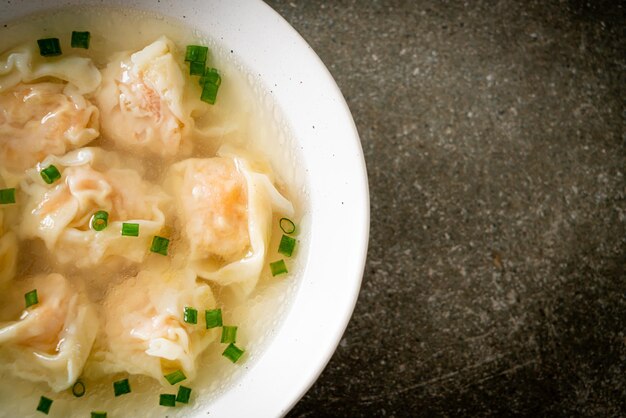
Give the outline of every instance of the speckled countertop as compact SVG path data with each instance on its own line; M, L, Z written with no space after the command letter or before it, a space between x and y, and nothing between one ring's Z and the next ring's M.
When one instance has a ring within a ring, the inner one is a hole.
M319 416L580 416L626 416L626 9L617 1L546 0L454 1L368 1L270 0L270 4L300 32L327 65L345 95L359 130L369 174L371 201L371 239L363 285L353 317L335 355L315 385L290 413L290 417Z

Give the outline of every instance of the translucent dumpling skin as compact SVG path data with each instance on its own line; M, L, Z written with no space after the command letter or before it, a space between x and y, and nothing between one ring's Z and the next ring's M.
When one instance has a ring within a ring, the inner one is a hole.
M142 271L136 277L127 279L123 283L111 290L104 304L104 314L105 324L102 340L98 342L94 355L94 362L91 372L95 374L121 372L151 376L165 385L170 385L164 378L165 374L180 370L191 380L197 374L196 359L216 337L217 330L205 330L202 316L205 310L215 309L215 302L210 287L203 283L197 283L195 273L189 269L178 271ZM184 321L184 307L194 307L198 313L198 324L189 324Z
M20 185L28 198L19 231L20 238L43 240L54 257L61 263L72 263L81 268L93 266L114 256L137 262L142 261L148 251L151 240L163 227L165 218L163 211L168 198L158 187L147 182L133 169L121 168L119 158L114 154L94 148L84 148L60 157L49 157L36 168L27 171L27 175ZM62 173L61 179L50 185L44 183L39 174L39 168L54 164ZM107 211L109 218L108 226L102 231L94 231L90 225L92 216L99 210ZM122 223L135 223L139 225L139 237L126 237L121 235Z
M99 325L95 310L85 295L72 287L67 279L59 274L51 274L38 276L16 283L11 292L5 292L0 310L0 356L2 360L0 368L10 370L13 374L29 380L46 382L55 391L61 391L71 386L81 374L95 338ZM24 310L24 293L37 289L39 303Z
M193 127L192 110L191 105L198 102L198 98L186 97L185 77L179 64L180 57L174 54L175 48L171 41L163 37L135 53L122 53L107 66L103 73L102 87L97 94L97 102L100 109L103 134L117 146L124 148L150 152L162 156L172 156L178 153L188 154L191 149L190 135Z
M85 95L95 91L101 83L101 75L91 59L70 55L65 55L51 60L41 56L35 42L30 42L13 49L0 56L0 94L20 83L28 83L47 78L57 80L66 84L68 93L77 93L81 95Z
M218 157L203 159L188 159L173 165L169 171L167 189L176 196L176 210L184 232L184 236L190 248L191 265L199 276L223 286L228 286L240 296L247 296L255 287L262 270L270 234L270 225L274 211L290 217L293 213L293 205L274 187L270 174L255 171L247 159L234 150L223 146L218 152Z
M76 56L63 56L54 60L48 60L40 55L34 42L9 51L0 57L0 173L21 171L32 166L49 155L61 155L71 150L85 145L99 136L99 110L85 97L98 88L101 78L100 73L90 59Z
M0 210L0 291L3 291L4 287L8 284L15 274L17 261L18 247L17 240L14 233L6 228L4 220L5 216L4 211Z
M15 87L0 93L0 165L6 169L17 171L31 167L49 155L61 155L72 149L84 146L99 135L98 109L80 95L69 95L64 92L65 85L58 83L38 83L36 84L20 84Z
M214 158L186 160L179 200L180 210L186 236L191 244L191 258L205 257L210 254L227 259L245 255L250 242L248 230L248 208L246 180L231 158Z

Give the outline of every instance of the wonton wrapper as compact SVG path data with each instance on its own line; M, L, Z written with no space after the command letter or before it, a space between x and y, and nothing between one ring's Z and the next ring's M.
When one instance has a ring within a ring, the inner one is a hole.
M60 263L71 262L82 268L95 265L112 256L119 256L134 262L141 262L149 250L153 236L159 232L164 224L165 216L162 210L168 198L158 187L142 180L139 174L132 169L118 168L120 164L116 155L96 148L83 148L69 153L62 157L49 156L34 169L28 170L21 184L22 191L28 196L22 222L19 227L20 238L41 238ZM53 164L62 172L62 178L51 185L44 183L38 169ZM90 230L90 223L93 213L103 209L109 213L108 227L101 231ZM123 222L139 224L139 237L121 236Z
M0 291L3 290L4 286L12 279L15 274L17 260L18 246L17 240L14 233L4 229L4 211L0 209Z
M266 250L270 237L272 216L274 211L287 216L293 216L293 206L273 185L270 175L254 171L247 160L225 145L218 152L218 158L188 159L173 165L169 170L167 189L176 196L176 205L184 236L190 247L190 265L200 277L231 288L238 296L247 296L255 287L265 263Z
M39 79L49 77L67 82L72 91L82 95L94 92L101 83L101 74L90 59L82 57L65 55L58 57L41 57L34 42L14 49L0 56L0 94L22 82L26 84Z
M63 155L68 151L85 145L99 136L98 109L80 94L68 95L63 91L67 89L64 84L46 82L34 84L21 84L0 94L0 166L13 172L20 172L43 160L48 155Z
M85 145L99 136L98 109L83 96L96 90L101 80L101 75L90 59L73 56L64 56L57 58L42 58L31 44L17 48L4 54L0 59L0 171L18 172L30 167L50 154L61 155L68 151ZM44 78L52 81L35 82Z
M186 80L179 62L183 57L176 54L174 43L165 37L161 38L136 53L127 52L115 56L113 60L103 71L102 85L96 96L97 102L101 112L101 121L104 137L113 141L119 147L143 151L147 150L158 155L171 157L180 153L189 155L192 147L190 137L194 123L191 113L202 104L197 96L187 93Z
M15 375L31 381L42 381L47 383L56 392L70 388L81 374L98 330L98 319L93 306L82 292L75 291L64 277L58 274L50 274L37 276L15 284L14 289L10 291L3 302L0 326L0 368L9 370ZM24 310L24 294L33 289L37 290L39 303Z
M209 285L197 282L194 271L188 269L178 271L142 271L135 277L127 279L110 291L104 303L104 326L102 339L97 342L95 350L87 370L88 374L97 375L124 372L149 376L156 379L166 386L170 386L163 376L177 370L182 370L189 381L197 375L196 359L217 336L218 331L204 329L204 311L217 308ZM198 324L189 324L184 321L184 307L194 307L198 313Z

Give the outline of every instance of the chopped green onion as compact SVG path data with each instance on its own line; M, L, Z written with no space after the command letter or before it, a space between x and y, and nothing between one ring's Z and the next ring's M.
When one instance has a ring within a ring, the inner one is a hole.
M122 230L121 234L124 236L133 236L137 237L139 234L139 224L135 223L123 223L122 226Z
M296 228L294 223L288 218L281 218L279 221L279 225L282 231L286 234L292 234L294 233Z
M207 68L202 76L199 81L199 82L203 89L202 88L201 100L206 102L210 104L215 104L216 99L220 84L221 84L221 78L219 74L215 68Z
M160 399L159 404L163 406L174 407L175 405L176 399L176 395L172 394L160 394Z
M187 323L193 324L197 324L197 310L193 308L189 307L185 307L184 310L184 321Z
M238 361L241 356L243 355L244 351L232 343L230 343L227 347L222 354L225 358L226 357L234 363Z
M39 411L47 415L49 413L53 400L50 399L44 396L41 396L37 407L37 411Z
M79 48L88 49L90 42L90 32L86 31L82 32L78 31L73 31L71 38L71 48Z
M213 84L219 87L221 84L221 77L218 72L216 68L209 68L207 67L204 71L203 75L200 77L199 82L200 85L203 86L207 83Z
M270 263L270 267L272 275L272 276L276 276L282 274L287 273L288 271L286 266L284 260L280 260L272 263Z
M175 400L178 402L187 404L189 401L192 390L192 389L189 388L182 385L179 388L178 393Z
M107 413L102 411L92 411L91 414L91 418L107 418Z
M185 380L186 378L185 374L180 370L176 371L164 376L167 381L172 385L176 385L175 384Z
M154 236L151 246L150 251L156 253L166 256L168 252L169 240L169 239L162 237L158 236Z
M205 313L206 329L208 329L218 327L223 325L222 318L222 314L221 309L217 308L219 309L210 310L206 310Z
M0 189L0 204L11 204L16 203L15 195L16 189L14 188L9 188L5 189Z
M33 290L28 292L24 295L25 297L25 303L27 309L31 306L38 304L38 299L37 290L35 289Z
M91 219L91 220L90 224L92 229L96 231L101 231L105 229L107 227L108 223L108 213L105 211L101 210L96 212L95 212Z
M47 57L52 56L57 56L62 54L60 43L58 38L46 38L37 40L41 56Z
M204 46L192 45L188 45L186 49L185 60L187 62L200 62L204 65L207 59L208 53L208 47Z
M207 103L211 104L215 104L219 86L210 83L206 83L203 87L201 96L201 100Z
M237 326L223 326L222 331L221 339L221 343L235 343L236 341L237 330Z
M43 179L47 184L51 184L60 179L61 175L59 171L54 165L50 165L40 171L40 174Z
M114 390L114 394L116 397L125 394L132 392L129 384L129 380L127 378L114 382L113 384Z
M280 242L278 250L279 253L283 254L288 257L291 257L293 253L296 244L296 240L293 238L286 235L283 235Z
M79 380L77 381L76 381L72 388L72 394L76 397L83 397L86 391L86 388L83 382Z
M204 76L205 64L204 62L197 62L193 61L195 62L190 62L190 75L195 75Z

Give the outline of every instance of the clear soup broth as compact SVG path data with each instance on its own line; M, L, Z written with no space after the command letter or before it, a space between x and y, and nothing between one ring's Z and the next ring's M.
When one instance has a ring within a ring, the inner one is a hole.
M306 247L306 225L301 225L307 204L304 176L292 138L264 86L237 61L236 51L226 49L213 39L179 22L137 11L102 8L96 10L72 9L28 17L0 29L0 190L14 190L15 202L0 203L0 262L3 293L0 310L0 417L43 416L37 409L42 396L52 400L48 417L89 416L92 411L106 411L108 417L189 416L230 386L262 353L290 303ZM185 56L188 44L209 47L205 67L217 69L220 79L215 105L201 100L200 75L191 75ZM237 326L235 346L245 351L235 364L222 355L229 343L221 343L223 326ZM175 407L160 406L160 394L177 394L181 384L193 390L188 404L176 402ZM37 39L58 38L62 55L42 58ZM72 47L72 31L89 31L89 48ZM206 329L206 311L221 309L222 326ZM102 209L108 216L106 229L95 230L94 214ZM278 251L283 236L297 244L291 256ZM163 376L181 370L188 379L171 386ZM127 379L131 392L115 396L113 383ZM283 259L288 273L273 275L269 264ZM296 226L295 232L281 230L280 218L289 218ZM60 176L49 184L43 175L53 165ZM24 294L37 289L38 301L29 307ZM77 380L85 386L85 396L77 397L72 391ZM138 225L138 236L123 234L125 224Z

